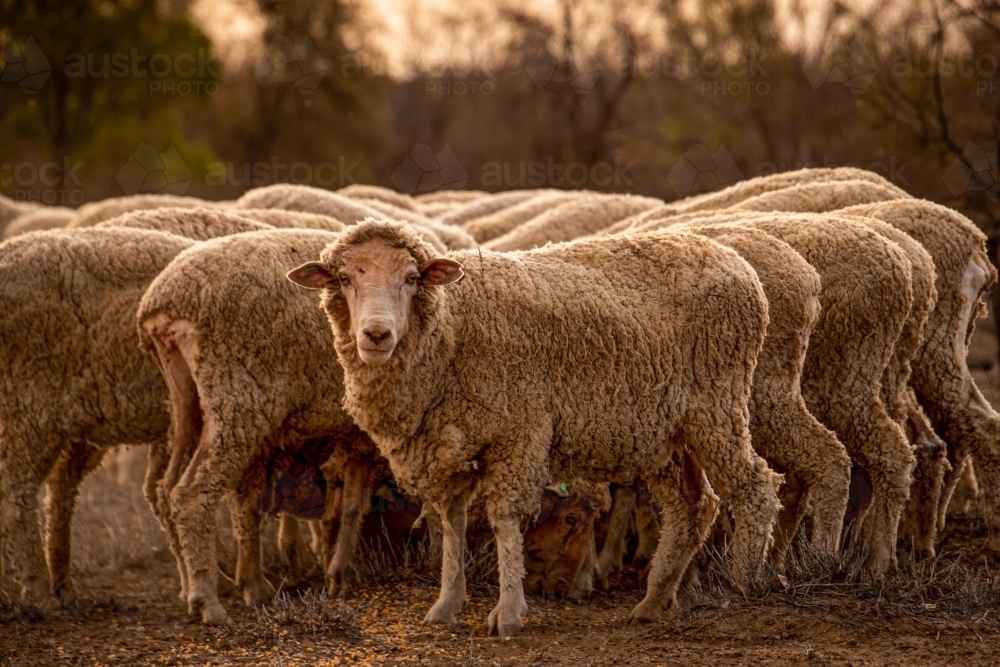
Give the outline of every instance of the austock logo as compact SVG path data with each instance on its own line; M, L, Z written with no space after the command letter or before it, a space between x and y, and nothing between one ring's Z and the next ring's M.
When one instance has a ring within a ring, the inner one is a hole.
M580 67L570 53L564 60L557 59L547 48L542 48L529 62L526 67L526 72L536 87L540 90L551 83L567 83L575 90L577 94L584 98L593 90L604 69L600 62L593 58L588 58ZM585 104L587 100L583 99L580 104Z
M321 81L330 69L328 62L322 58L312 42L307 36L296 45L288 37L279 35L272 40L264 54L253 63L252 71L260 86L265 89L277 83L292 83L303 95L312 95L318 88Z
M142 143L116 175L116 180L125 194L129 195L142 193L183 195L193 179L192 174L172 143L165 152L160 153L150 144Z
M995 203L998 199L998 149L996 145L988 154L982 146L969 143L964 148L962 152L946 170L943 175L943 180L953 195L957 197L967 192L981 191L986 193Z
M439 153L435 153L431 147L422 143L417 143L394 172L391 178L392 182L401 193L408 194L432 192L443 189L462 189L468 180L468 174L448 144Z
M16 83L28 95L37 95L47 80L52 71L52 66L44 55L33 37L29 37L22 45L18 45L13 38L6 38L0 46L0 53L2 53L2 74L0 80L5 83Z
M742 179L743 175L725 146L722 146L713 154L703 144L693 144L684 154L683 158L668 173L667 179L677 194L681 197L714 190L720 187L734 183Z
M875 79L878 69L878 63L870 51L858 37L852 39L842 38L833 38L825 40L821 49L812 62L803 67L803 71L813 88L817 89L825 83L843 83L853 94L862 95Z

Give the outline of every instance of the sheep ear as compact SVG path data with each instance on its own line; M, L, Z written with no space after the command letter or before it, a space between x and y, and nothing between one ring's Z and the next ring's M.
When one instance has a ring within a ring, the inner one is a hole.
M292 282L303 287L313 289L321 289L334 283L334 278L323 264L319 262L309 262L289 272L286 277Z
M442 258L438 258L433 260L425 266L421 273L420 284L442 286L453 283L461 279L464 275L463 266L458 262L450 259Z

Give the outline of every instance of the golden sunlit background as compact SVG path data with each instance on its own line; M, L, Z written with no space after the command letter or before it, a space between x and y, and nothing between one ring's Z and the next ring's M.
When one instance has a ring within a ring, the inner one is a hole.
M334 189L356 182L381 184L411 194L446 188L505 189L535 187L630 192L674 199L759 175L811 166L856 165L876 171L914 195L954 206L991 231L996 215L998 111L1000 107L1000 4L992 0L848 3L795 0L642 0L626 3L562 0L537 3L389 0L107 0L88 2L2 0L0 14L3 71L0 84L0 191L12 198L75 206L85 201L136 192L169 192L219 200L234 198L251 187L286 181Z

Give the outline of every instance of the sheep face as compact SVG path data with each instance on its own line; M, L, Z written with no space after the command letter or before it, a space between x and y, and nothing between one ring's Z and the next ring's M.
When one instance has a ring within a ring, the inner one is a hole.
M420 268L410 251L379 240L374 240L348 247L340 254L337 267L315 262L307 264L289 273L289 279L305 287L339 289L345 300L349 314L349 333L356 345L360 359L368 365L381 365L390 359L397 344L408 333L411 320L414 316L412 302L418 290L424 287L447 285L459 279L463 274L460 263L444 258L435 258Z

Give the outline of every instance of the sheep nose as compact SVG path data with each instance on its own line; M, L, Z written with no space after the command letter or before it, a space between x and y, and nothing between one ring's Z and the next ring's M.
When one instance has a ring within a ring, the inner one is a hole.
M363 331L364 335L368 338L377 346L392 334L389 328L383 325L374 325L364 329Z

